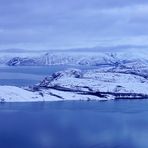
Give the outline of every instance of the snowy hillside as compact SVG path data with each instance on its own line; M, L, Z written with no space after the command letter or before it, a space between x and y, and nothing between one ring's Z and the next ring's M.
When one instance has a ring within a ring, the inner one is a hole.
M132 74L126 74L115 72L101 72L98 70L91 70L84 72L80 70L76 69L69 69L69 70L57 72L47 77L38 84L25 88L20 88L12 86L0 86L0 101L3 102L28 102L49 101L53 101L76 100L105 100L130 98L131 99L139 99L148 98L148 79L145 78L141 76L139 76Z
M101 72L97 70L90 70L84 73L79 70L69 70L62 72L58 72L49 77L45 78L39 85L39 87L48 88L59 88L70 89L76 91L83 91L85 90L87 92L91 91L94 92L99 92L126 93L138 93L147 94L148 84L148 79L147 79L143 77L130 74L114 73L106 72L108 73Z

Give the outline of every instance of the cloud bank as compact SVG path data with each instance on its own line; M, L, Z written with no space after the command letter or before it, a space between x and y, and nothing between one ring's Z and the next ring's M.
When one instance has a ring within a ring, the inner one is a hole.
M147 45L148 33L148 0L102 0L38 0L6 0L4 1L0 1L0 48L8 48L12 47L19 48L43 49L60 48L90 47L99 45L103 46L120 44Z

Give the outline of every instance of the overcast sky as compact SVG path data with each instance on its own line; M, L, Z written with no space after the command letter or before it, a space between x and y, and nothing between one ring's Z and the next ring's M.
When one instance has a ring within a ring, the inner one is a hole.
M111 45L126 44L143 45L148 45L148 0L0 0L0 48L14 48L37 49L44 49L65 48L86 47L90 47L104 45L106 46Z

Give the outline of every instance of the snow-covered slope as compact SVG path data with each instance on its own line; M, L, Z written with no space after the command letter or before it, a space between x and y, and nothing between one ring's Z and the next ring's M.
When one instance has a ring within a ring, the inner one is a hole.
M0 86L0 102L32 102L49 101L56 101L73 100L88 100L89 97L92 100L103 100L103 98L101 98L101 99L95 96L91 95L86 96L82 96L82 95L70 92L66 92L60 91L54 89L44 90L38 92L34 92L26 90L22 88L20 88L13 86ZM105 100L107 99L105 98L104 98Z
M34 86L25 88L20 88L12 86L0 86L0 102L26 102L49 101L53 101L76 100L104 100L129 98L133 99L137 98L140 99L144 98L148 98L148 79L145 78L141 76L137 76L132 74L115 73L107 72L101 72L98 70L91 70L84 72L80 70L74 69L69 69L69 70L57 72L52 75L47 77L38 84Z
M21 65L21 63L26 63L26 65L32 65L32 61L36 61L41 53L42 54L44 53L38 52L40 53L36 52L38 53L34 52L27 52L29 53L25 52L20 52L22 53L18 52L20 53L14 52L0 52L0 64L7 65L9 65L9 62L11 66L14 65ZM17 64L13 64L13 60L14 62ZM30 61L30 62L28 61L29 59ZM20 60L21 62L18 61ZM12 60L12 65L11 63Z
M90 70L85 73L80 72L80 70L67 70L69 71L59 72L54 74L50 77L45 78L39 85L40 87L49 88L61 88L70 89L76 91L86 91L99 92L124 93L137 93L148 94L147 89L148 91L148 79L144 78L145 77L138 76L131 74L116 73L106 72L108 73L101 72L97 70Z

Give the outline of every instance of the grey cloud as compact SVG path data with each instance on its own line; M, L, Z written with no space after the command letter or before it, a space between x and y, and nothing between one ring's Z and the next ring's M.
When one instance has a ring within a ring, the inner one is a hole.
M29 44L37 46L37 44L49 46L51 45L57 47L80 45L87 46L89 41L92 46L100 42L98 41L102 39L106 40L110 39L115 38L140 37L143 35L147 36L148 32L148 21L147 17L148 11L148 1L146 0L94 0L12 0L0 0L0 44L6 44L15 45L20 44L25 46L25 44Z

